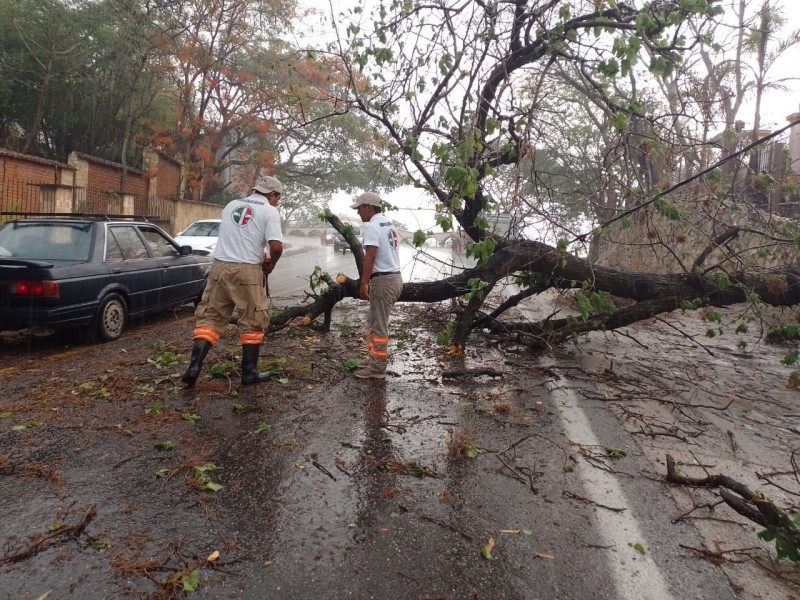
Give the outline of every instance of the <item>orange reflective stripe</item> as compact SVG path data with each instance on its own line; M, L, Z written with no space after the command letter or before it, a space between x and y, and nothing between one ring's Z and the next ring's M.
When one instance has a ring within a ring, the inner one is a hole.
M386 345L389 343L389 338L387 337L372 336L371 341L373 344L377 344Z
M388 358L388 351L384 350L372 349L370 352L370 356L377 358Z
M240 345L260 345L263 340L264 336L264 332L245 332L240 335Z
M201 339L209 342L213 347L220 337L220 333L213 329L208 327L196 327L193 333L193 339Z

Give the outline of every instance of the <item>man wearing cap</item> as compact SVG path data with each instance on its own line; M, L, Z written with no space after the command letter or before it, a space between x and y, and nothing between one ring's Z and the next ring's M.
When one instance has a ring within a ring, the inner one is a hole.
M181 380L190 388L194 385L200 373L204 359L228 325L234 309L239 313L238 325L242 350L242 366L241 381L244 386L268 381L271 375L257 371L259 351L269 319L265 278L275 267L283 251L280 216L277 208L283 189L281 182L273 177L267 176L259 179L246 198L230 201L222 211L218 241L213 252L213 260L204 292L195 312L197 319L193 335L193 344L190 365ZM264 251L268 247L269 257Z
M369 359L367 364L354 372L355 377L362 379L385 379L388 359L388 324L391 311L403 288L403 282L400 272L399 249L399 237L393 224L382 214L381 197L373 192L365 192L356 198L351 208L356 210L361 220L366 224L363 234L363 243L365 254L359 292L359 298L370 301L367 322L367 337L369 353Z

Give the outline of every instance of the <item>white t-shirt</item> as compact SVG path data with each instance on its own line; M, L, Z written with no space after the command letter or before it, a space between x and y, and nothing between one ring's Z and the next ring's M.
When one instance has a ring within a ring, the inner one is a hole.
M266 197L257 192L245 198L234 200L227 204L222 213L218 241L212 254L213 258L224 261L238 263L259 264L263 261L265 249L269 241L281 241L281 229L280 216L277 208L270 205Z
M393 224L381 213L376 213L366 225L363 234L363 246L378 246L373 272L400 272L399 247L399 237Z

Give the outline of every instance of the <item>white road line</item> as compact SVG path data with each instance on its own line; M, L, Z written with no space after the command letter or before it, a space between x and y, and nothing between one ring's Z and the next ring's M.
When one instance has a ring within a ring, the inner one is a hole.
M599 469L594 469L585 463L579 463L576 468L583 485L583 491L591 501L608 506L628 508L623 513L600 509L594 514L598 527L598 533L604 538L603 545L613 546L615 554L610 555L609 565L613 574L619 600L641 600L645 598L655 598L659 600L669 600L673 597L658 567L650 556L639 553L633 546L639 542L647 549L647 543L630 508L626 497L617 479L612 473ZM563 378L559 381L548 380L545 384L559 410L563 425L570 440L578 444L595 447L599 444L586 414L580 407L575 394Z

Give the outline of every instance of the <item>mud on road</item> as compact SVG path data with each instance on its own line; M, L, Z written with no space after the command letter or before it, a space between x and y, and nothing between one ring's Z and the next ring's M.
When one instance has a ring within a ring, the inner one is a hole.
M244 388L238 384L239 348L234 330L212 350L196 388L186 391L177 380L187 364L193 319L186 309L138 325L115 343L72 346L68 337L0 345L0 598L453 598L789 598L798 593L792 569L773 562L769 546L756 540L755 527L730 512L711 511L707 492L674 488L663 483L663 454L672 451L689 474L720 469L762 487L756 473L769 473L779 504L791 507L799 485L788 476L795 434L784 423L794 397L779 377L778 350L745 368L724 346L703 349L665 325L633 328L624 335L595 335L586 346L532 359L521 348L503 353L475 339L465 359L449 358L434 339L448 317L439 307L399 306L393 326L391 373L385 382L354 380L346 368L363 355L363 304L345 301L336 309L333 330L326 334L292 326L266 339L259 364L275 373L270 383ZM611 494L599 503L587 490L599 471L621 476L625 505ZM641 538L632 539L624 527L603 534L597 524L617 510L638 516ZM599 432L592 446L583 439L566 404L580 401ZM649 595L645 572L656 567L666 595ZM747 381L718 384L738 371ZM696 372L704 359L714 378ZM571 400L553 390L572 387ZM731 451L730 429L740 445ZM748 552L719 553L748 546Z

